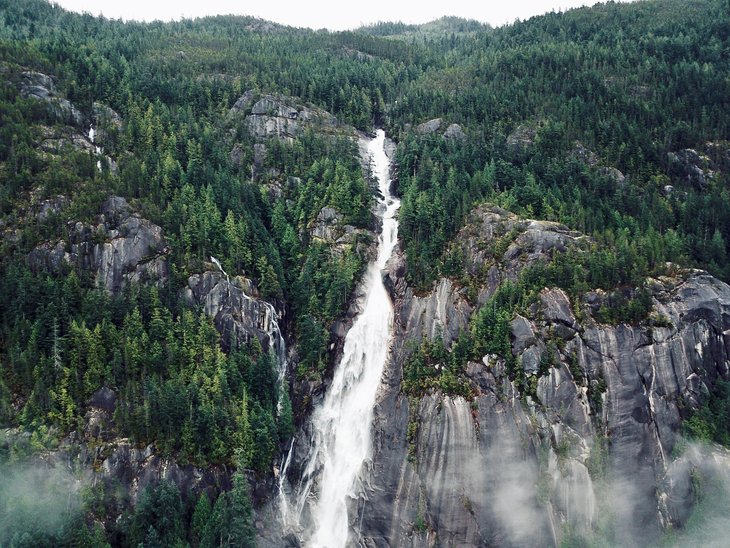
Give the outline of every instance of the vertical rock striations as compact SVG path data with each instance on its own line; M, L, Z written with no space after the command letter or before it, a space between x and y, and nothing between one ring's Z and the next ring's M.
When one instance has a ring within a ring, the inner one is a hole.
M639 326L599 324L591 318L589 302L575 305L561 289L545 288L527 317L516 316L511 323L512 351L527 377L537 379L534 395L520 394L506 374L504 360L493 355L468 364L465 372L473 387L473 401L433 391L411 398L402 392L403 364L423 338L441 337L447 347L468 324L473 308L463 290L447 279L438 280L428 294L416 296L406 283L403 257L393 257L384 279L396 303L393 354L383 374L374 419L375 450L365 493L358 500L362 546L557 546L570 531L588 533L597 527L601 512L610 513L617 525L612 539L627 546L654 541L669 524L682 525L694 495L688 486L690 467L672 463L682 417L705 401L718 379L730 378L730 287L700 270L648 281L656 321ZM463 246L467 271L486 261L480 241L491 244L508 234L512 243L502 241L502 255L487 273L479 300L483 302L503 280L514 279L526 267L580 242L581 236L553 223L521 221L501 210L481 207L457 240ZM537 370L549 344L558 349L556 361L541 375Z

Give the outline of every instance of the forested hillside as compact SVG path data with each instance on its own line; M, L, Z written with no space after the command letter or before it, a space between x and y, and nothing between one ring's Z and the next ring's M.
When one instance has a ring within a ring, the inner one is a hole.
M411 397L440 385L412 372L426 363L451 360L456 380L443 391L468 395L460 367L488 352L511 357L508 324L518 307L529 307L542 287L562 287L572 298L600 288L610 296L596 318L606 324L647 322L652 310L644 279L692 266L730 282L730 5L726 0L655 0L624 4L610 3L539 17L500 28L449 18L422 27L392 23L339 33L289 28L253 18L225 16L168 23L127 23L68 12L43 0L0 0L0 427L0 459L14 466L69 445L89 447L105 436L87 433L100 394L113 393L112 437L219 478L201 491L181 492L173 482L149 486L134 502L119 489L91 487L58 520L39 524L28 518L34 510L8 503L16 486L0 483L0 546L81 545L247 545L253 538L249 484L259 487L258 500L273 488L272 471L331 372L340 329L372 249L374 185L358 151L357 136L381 127L396 141L394 187L402 199L399 221L406 280L418 292L426 292L441 275L466 289L473 306L488 272L471 269L457 237L476 206L491 203L526 218L558 222L587 236L580 246L528 270L492 294L452 352L426 344L409 363ZM279 381L270 319L256 326L258 335L242 337L220 326L209 299L211 273L243 302L272 303L289 350L289 377ZM96 256L123 239L146 242L134 261L112 269ZM520 232L505 232L489 253L497 262ZM512 369L509 375L527 395L535 390Z

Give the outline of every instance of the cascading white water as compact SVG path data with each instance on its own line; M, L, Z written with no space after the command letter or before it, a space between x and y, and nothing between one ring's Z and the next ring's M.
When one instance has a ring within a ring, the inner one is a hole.
M369 265L364 280L365 306L346 336L342 358L335 371L331 385L321 405L314 411L311 421L313 435L305 469L296 502L296 516L301 516L306 504L310 504L312 524L303 535L308 546L320 548L342 548L348 541L347 499L360 491L359 478L363 465L372 455L371 429L376 393L388 353L392 329L393 311L392 304L383 284L381 272L392 253L397 241L397 222L395 214L401 202L390 195L389 161L384 149L385 133L379 129L376 136L369 144L368 149L383 199L379 199L378 214L382 219L382 230L379 240L377 260ZM315 483L318 487L317 497L311 496Z

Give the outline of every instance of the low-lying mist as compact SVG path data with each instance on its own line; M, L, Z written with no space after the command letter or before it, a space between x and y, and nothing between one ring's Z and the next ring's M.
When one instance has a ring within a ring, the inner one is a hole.
M0 546L34 545L45 544L62 535L64 530L80 512L80 490L82 482L68 470L58 466L52 467L34 462L35 463L0 464Z
M728 547L728 532L730 528L730 516L727 511L730 506L730 452L720 446L694 442L681 442L682 449L669 465L665 477L658 482L659 506L670 521L663 531L650 522L639 532L624 525L632 519L628 514L634 511L638 505L653 503L645 495L637 491L636 485L628 478L612 477L610 469L604 479L593 484L597 502L596 518L591 531L579 534L569 525L563 526L561 548L584 546L599 547L626 546L676 548L693 546L712 547Z

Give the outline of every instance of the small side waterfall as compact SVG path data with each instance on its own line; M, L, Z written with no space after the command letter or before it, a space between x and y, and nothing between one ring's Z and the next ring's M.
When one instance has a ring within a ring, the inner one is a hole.
M364 464L371 458L372 450L371 432L376 393L388 354L392 330L393 312L392 303L383 284L381 271L390 257L397 242L397 221L394 216L401 202L390 194L389 161L384 149L385 133L380 129L368 146L382 197L379 201L378 214L382 219L382 231L379 238L377 260L369 265L363 280L365 299L363 309L346 336L342 358L335 371L329 390L320 406L316 408L311 419L312 436L306 467L292 509L285 499L280 506L285 527L297 526L304 529L302 536L305 543L311 547L341 548L348 543L349 527L347 500L361 492L359 476ZM312 523L300 523L306 506Z
M99 146L95 144L96 131L91 124L88 134L88 138L91 143L94 144L95 152L96 155L99 156L103 153L103 149ZM100 173L102 171L102 167L101 160L97 160L97 168Z
M276 358L277 374L277 411L280 413L282 409L282 403L286 387L286 377L288 366L287 360L286 345L278 323L278 315L274 306L263 300L256 301L265 308L265 314L259 316L257 326L261 331L266 332L269 338L271 350ZM211 260L225 277L227 283L230 283L230 278L218 259L211 256ZM241 290L241 294L247 301L254 301L254 299Z

